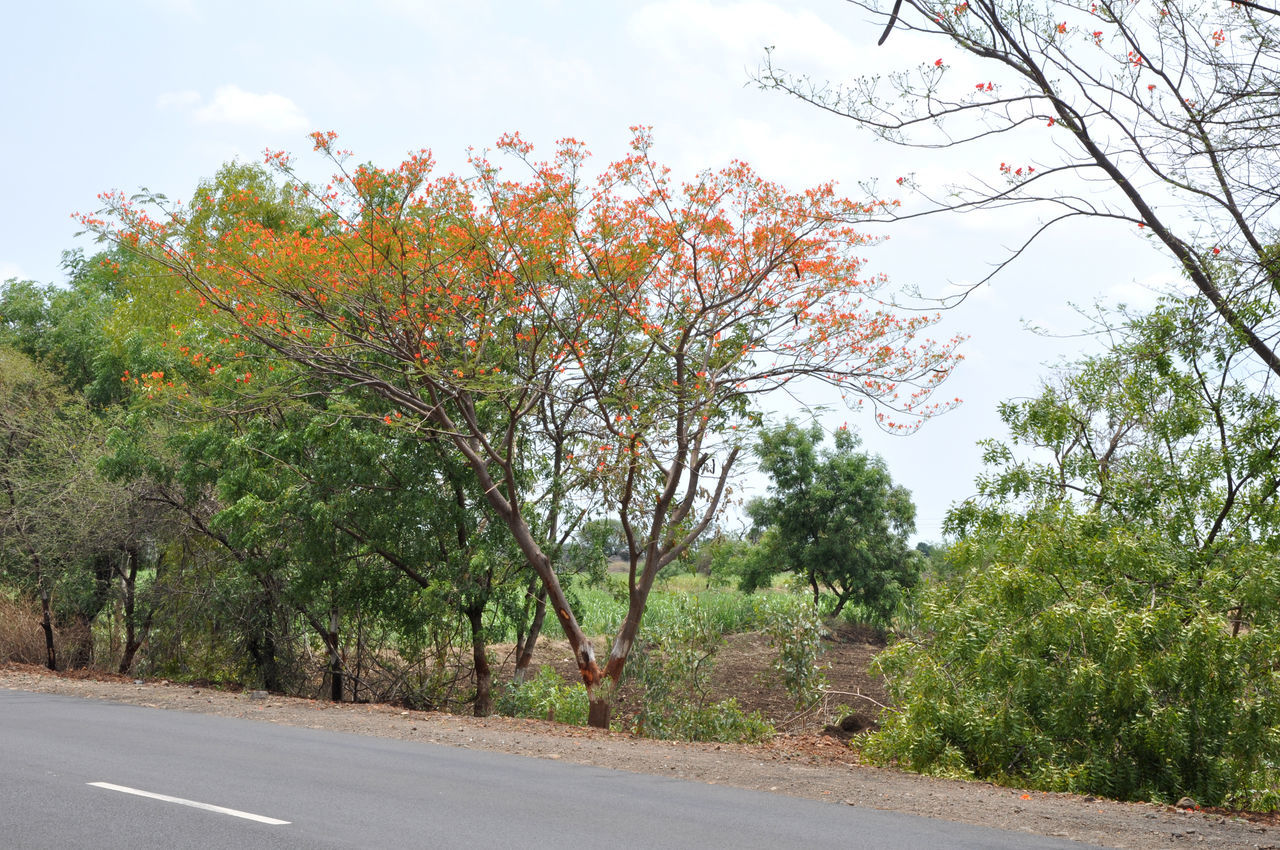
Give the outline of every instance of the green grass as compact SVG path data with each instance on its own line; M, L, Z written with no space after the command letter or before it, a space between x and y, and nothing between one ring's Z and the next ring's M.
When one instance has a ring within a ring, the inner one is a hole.
M746 594L731 588L706 588L700 577L684 574L675 577L676 581L662 581L650 594L642 627L659 628L673 618L683 616L680 610L682 600L691 599L705 612L714 628L723 635L756 630L761 627L769 609L777 606L808 605L807 599L784 591ZM626 613L624 576L610 575L602 585L573 585L571 595L579 623L585 633L591 635L613 635Z

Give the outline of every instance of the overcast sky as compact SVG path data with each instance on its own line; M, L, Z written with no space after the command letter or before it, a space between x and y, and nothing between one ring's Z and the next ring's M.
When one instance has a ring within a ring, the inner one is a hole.
M443 172L462 168L467 146L488 147L503 133L515 130L546 152L564 135L584 140L601 164L624 155L631 124L653 126L657 156L683 178L738 157L793 190L831 178L859 197L858 183L877 177L885 194L907 172L933 188L970 172L990 177L1011 151L990 145L932 159L871 139L850 122L749 84L768 44L781 66L835 81L873 69L903 68L945 57L963 73L966 61L936 42L899 32L877 49L880 24L841 0L784 3L693 0L686 2L430 2L366 0L362 3L175 0L118 0L112 3L51 1L10 5L0 55L0 162L0 277L60 281L59 252L77 246L72 212L95 210L98 191L145 187L181 199L228 159L259 161L265 148L295 151L306 164L311 129L335 130L359 160L394 166L408 150L431 147ZM1050 362L1079 353L1090 341L1073 335L1086 325L1069 303L1143 304L1177 276L1171 264L1136 234L1112 227L1080 226L1044 242L943 319L939 335L966 334L965 361L944 390L965 404L907 437L883 435L868 414L830 413L827 424L850 423L916 498L920 539L935 539L948 506L971 495L980 466L977 439L1002 434L995 407L1001 400L1032 394ZM981 276L1032 224L1025 216L921 219L891 227L888 241L867 250L868 271L888 273L892 285L942 295ZM1060 336L1046 339L1025 329L1028 321Z

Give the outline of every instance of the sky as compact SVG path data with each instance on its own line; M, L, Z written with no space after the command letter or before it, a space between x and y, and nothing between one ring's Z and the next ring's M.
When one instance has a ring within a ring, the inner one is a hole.
M0 49L0 199L0 277L60 282L60 252L93 244L77 238L72 213L96 211L98 192L146 188L180 199L228 160L261 161L263 149L293 151L306 167L311 130L334 130L358 160L393 166L409 151L430 147L442 172L464 169L467 148L483 149L513 130L548 154L559 137L585 141L601 165L624 155L633 124L653 127L656 157L683 179L738 158L793 190L833 179L855 198L869 179L889 198L896 178L910 173L926 188L993 173L1011 151L997 144L928 156L874 139L849 121L751 83L768 45L781 67L837 82L865 73L945 60L963 74L969 61L935 40L899 31L877 48L882 23L842 0L626 2L367 0L361 3L181 0L53 1L12 6ZM835 395L808 394L805 401L830 407L821 420L828 427L846 423L861 434L864 448L883 456L895 481L911 490L918 508L917 539L937 540L948 507L971 496L982 463L978 439L1004 436L996 404L1034 394L1053 365L1092 349L1086 321L1072 305L1144 305L1178 277L1172 263L1134 232L1087 223L1056 231L940 320L936 336L965 335L964 360L943 390L964 403L907 437L879 432L869 412L844 411ZM944 297L981 278L1035 223L1024 213L916 219L873 231L888 238L866 251L867 272L888 275L890 290ZM759 492L761 480L749 475L739 493Z

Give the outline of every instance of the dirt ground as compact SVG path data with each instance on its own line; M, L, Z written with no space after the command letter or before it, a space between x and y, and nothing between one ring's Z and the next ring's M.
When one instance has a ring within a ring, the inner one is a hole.
M999 788L984 783L941 780L859 764L856 752L846 742L820 732L827 719L815 713L798 714L780 687L761 671L768 647L759 635L734 635L718 658L712 688L715 699L735 695L746 710L761 709L782 732L773 741L760 745L690 744L643 739L625 733L597 731L541 721L493 717L481 719L435 712L408 711L390 706L338 704L257 693L234 693L162 681L143 681L114 676L57 674L26 665L0 665L0 687L108 700L167 710L182 710L343 732L502 752L784 794L840 804L896 811L952 821L1072 839L1099 846L1129 848L1209 847L1280 848L1280 824L1272 817L1244 818L1232 813L1182 810L1160 805L1119 803L1090 797ZM880 647L868 634L844 629L833 637L826 657L833 704L845 703L862 714L885 700L883 684L867 674L866 665ZM569 669L567 647L546 640L538 661Z
M776 675L768 668L776 654L763 634L755 633L730 634L714 659L705 700L710 703L734 697L745 712L759 711L782 733L821 732L832 721L852 712L864 727L876 717L887 698L883 680L867 672L870 662L885 645L872 630L841 624L830 634L822 660L829 686L827 703L806 711L799 711ZM544 638L536 646L534 667L553 666L567 682L579 682L578 670L567 640ZM493 648L500 662L495 672L496 681L509 681L514 667L513 647L498 645ZM625 717L638 695L631 691L624 683L615 715ZM607 650L607 643L598 641L597 651ZM849 711L836 711L844 705Z

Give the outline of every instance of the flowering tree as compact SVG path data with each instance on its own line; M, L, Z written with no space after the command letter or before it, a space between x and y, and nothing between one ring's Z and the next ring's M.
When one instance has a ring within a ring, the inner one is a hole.
M85 216L87 227L164 265L227 333L239 381L250 387L255 364L281 358L386 404L385 424L447 443L470 468L480 490L523 554L573 648L591 700L591 724L608 725L612 699L657 573L688 548L724 505L745 429L760 421L758 398L799 378L830 383L852 404L870 400L883 427L906 430L954 402L934 403L929 396L955 365L955 343L916 340L932 317L896 315L872 299L879 280L861 276L863 238L851 225L879 207L840 199L830 184L791 194L738 163L680 186L650 157L650 136L637 130L631 154L588 179L583 145L563 140L551 161L539 161L517 135L497 144L527 174L512 180L480 154L471 156L472 175L433 177L430 154L417 152L396 168L348 167L333 134L314 134L315 145L338 169L323 189L300 182L287 155L269 154L299 212L291 228L209 211L219 198L201 195L184 207L108 196L106 217ZM564 518L581 516L601 506L620 520L629 553L629 607L603 665L577 622L552 562ZM229 367L214 351L190 354L213 371Z
M914 70L857 80L843 89L828 87L764 62L758 78L762 85L784 91L849 118L885 138L908 147L1006 146L1005 161L938 200L927 197L923 214L1033 205L1045 216L1026 239L1028 244L1058 222L1078 217L1108 220L1151 236L1168 250L1232 334L1238 334L1270 372L1280 375L1275 298L1280 282L1276 211L1280 189L1280 12L1271 4L1209 0L946 0L896 0L888 27L936 36L982 62L982 78L958 79L944 59L930 57ZM1029 147L1049 152L1040 160L1019 159ZM888 4L854 1L880 16Z

